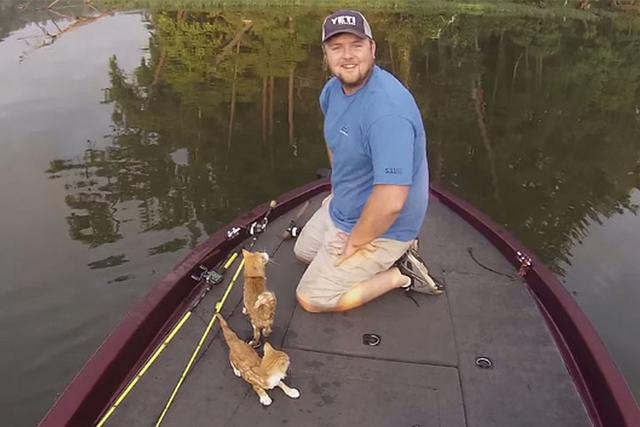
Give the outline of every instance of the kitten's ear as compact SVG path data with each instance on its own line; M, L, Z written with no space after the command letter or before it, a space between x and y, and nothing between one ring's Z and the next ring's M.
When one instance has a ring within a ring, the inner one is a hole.
M242 251L243 257L245 257L246 258L248 254L249 256L250 252L243 248Z
M272 352L274 350L270 343L269 342L265 342L264 346L264 350L265 356L268 353Z

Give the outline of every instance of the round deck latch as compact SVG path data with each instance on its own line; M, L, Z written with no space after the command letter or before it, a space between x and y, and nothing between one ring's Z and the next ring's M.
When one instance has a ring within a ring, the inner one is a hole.
M476 358L475 361L476 366L482 369L492 369L493 367L493 362L487 357L482 356Z
M370 346L375 346L379 345L381 341L381 337L379 335L371 333L365 333L367 334L363 334L362 338L363 344Z

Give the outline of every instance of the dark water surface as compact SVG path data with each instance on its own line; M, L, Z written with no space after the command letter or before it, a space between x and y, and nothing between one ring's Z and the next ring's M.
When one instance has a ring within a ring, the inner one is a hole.
M125 313L156 281L208 235L244 211L314 178L314 170L327 165L317 98L327 76L318 39L323 9L227 9L208 12L163 11L102 14L91 8L26 17L15 7L0 10L0 219L0 367L0 419L21 426L33 425ZM378 43L378 63L394 73L415 93L430 134L429 150L432 179L466 199L504 225L554 269L593 322L636 395L640 397L640 345L635 328L640 322L640 217L640 37L640 25L632 20L527 16L481 16L371 10L368 14Z

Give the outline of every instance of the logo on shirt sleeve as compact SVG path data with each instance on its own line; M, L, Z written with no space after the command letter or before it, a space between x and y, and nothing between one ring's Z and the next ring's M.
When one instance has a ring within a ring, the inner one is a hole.
M389 174L394 175L402 174L403 172L402 168L385 168L384 170L385 174Z

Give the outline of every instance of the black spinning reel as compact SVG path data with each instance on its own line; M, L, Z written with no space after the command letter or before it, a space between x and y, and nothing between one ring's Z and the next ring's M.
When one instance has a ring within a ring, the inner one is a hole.
M298 237L302 229L302 227L295 224L295 221L291 221L291 222L289 226L285 231L282 236L284 240L286 240L293 239Z

